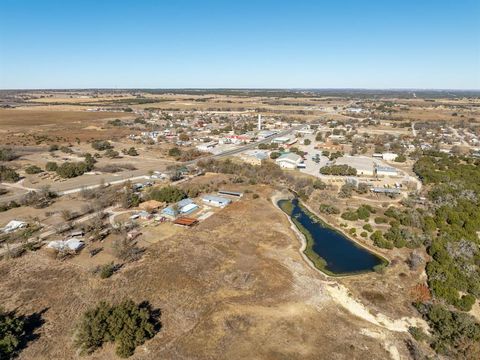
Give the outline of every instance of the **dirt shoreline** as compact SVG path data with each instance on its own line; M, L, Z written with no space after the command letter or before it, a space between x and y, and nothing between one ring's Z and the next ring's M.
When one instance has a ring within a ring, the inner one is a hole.
M325 279L324 281L325 287L332 300L343 307L352 314L368 322L393 332L408 332L409 327L415 326L428 330L428 326L423 319L415 317L403 317L399 319L392 319L385 315L380 313L375 315L370 312L367 307L357 300L352 297L347 287L334 280L347 276L331 276L318 269L304 253L306 246L306 240L303 234L297 228L288 215L283 212L276 203L282 199L290 199L292 195L283 193L277 192L271 198L274 207L283 213L287 218L290 224L290 227L300 241L301 245L298 251L308 265ZM349 275L352 276L367 276L368 274Z

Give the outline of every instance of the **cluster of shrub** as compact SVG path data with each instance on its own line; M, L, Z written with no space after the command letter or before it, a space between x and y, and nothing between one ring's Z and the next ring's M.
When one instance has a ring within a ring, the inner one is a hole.
M357 175L357 170L354 168L347 165L328 165L321 168L320 169L320 173L324 175L349 176L353 176Z
M327 151L329 150L324 150L323 152L322 150L322 155L328 157L330 161L332 161L345 155L344 154L344 153L340 151L333 152Z
M161 188L153 188L148 192L147 197L152 200L169 203L175 203L187 197L187 195L184 190L174 186L166 186Z
M7 211L11 209L20 207L21 205L14 201L11 201L7 203L0 204L0 212L2 212Z
M369 205L365 204L358 207L355 211L351 210L348 210L343 213L342 212L341 218L345 220L354 221L361 220L368 221L370 216L370 214L374 214L376 212L374 208Z
M136 151L135 147L131 147L128 149L122 149L122 153L125 155L134 156L138 156L139 154L137 150Z
M103 140L96 140L91 143L92 148L98 151L102 151L110 149L113 149L113 147L110 143L109 141Z
M424 183L430 186L428 197L433 206L432 210L422 214L423 230L430 240L427 249L432 259L428 264L426 269L430 288L435 295L460 309L469 310L473 299L480 297L480 274L478 234L480 230L480 168L480 160L447 155L440 153L430 152L418 160L414 166L414 170Z
M17 158L18 158L18 156L12 149L8 148L1 148L0 151L0 161L11 161Z
M83 156L85 157L84 161L78 162L65 162L59 165L55 162L47 162L45 166L45 171L53 171L57 173L60 177L65 178L71 178L79 176L84 174L85 172L92 171L96 162L96 161L92 155L87 153Z
M189 161L193 160L202 156L206 154L196 149L181 150L181 149L177 147L172 147L174 148L169 149L168 154L169 156L173 157L178 161L183 161L181 162Z
M130 300L126 300L118 304L114 305L104 302L100 302L98 306L88 311L83 315L82 319L77 328L75 343L80 350L82 354L91 354L105 343L111 342L115 343L115 349L116 353L119 357L126 358L134 354L135 348L154 336L159 330L161 325L159 321L159 312L152 310L151 306L147 303L136 304Z
M20 178L19 174L13 169L9 167L4 165L0 165L0 181L11 182L16 182L21 179Z
M298 176L290 172L285 172L276 164L272 162L264 162L260 165L256 165L240 162L235 162L229 159L221 160L209 159L197 162L197 166L206 172L214 172L218 173L231 174L236 176L236 182L240 183L242 182L250 184L267 184L276 187L285 186L296 192L301 199L307 199L314 190L327 187L322 181L313 179L309 177Z
M21 344L24 340L26 331L26 324L25 319L14 312L7 312L0 308L0 359L11 359L18 354Z
M478 234L480 227L480 160L459 156L452 156L437 152L429 151L420 156L414 165L414 171L428 188L428 206L406 205L407 209L402 210L394 207L388 208L383 215L375 218L375 223L389 223L390 227L384 234L378 230L371 234L371 238L377 246L390 249L394 247L409 247L413 248L424 245L431 259L425 267L428 278L428 286L433 296L433 300L416 303L417 307L432 328L431 336L422 337L439 353L451 358L468 358L473 354L479 354L480 325L471 315L462 312L471 310L472 306L480 295L480 247L478 241ZM420 338L418 331L414 331L415 337Z

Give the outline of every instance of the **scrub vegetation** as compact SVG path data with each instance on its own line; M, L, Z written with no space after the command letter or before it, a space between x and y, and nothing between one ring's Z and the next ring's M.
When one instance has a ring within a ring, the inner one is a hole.
M86 312L78 326L77 330L75 343L83 355L92 353L99 348L105 343L110 342L115 342L115 352L119 357L126 358L134 354L135 348L154 336L160 329L159 316L159 312L152 310L148 303L136 304L131 300L126 300L114 306L105 302L100 302L98 306Z

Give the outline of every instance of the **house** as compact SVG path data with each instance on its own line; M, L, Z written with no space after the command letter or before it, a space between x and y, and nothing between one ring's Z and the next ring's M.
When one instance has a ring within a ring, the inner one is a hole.
M299 165L303 163L303 161L302 157L294 153L285 153L280 156L280 157L276 159L276 163L282 168L289 169L296 169Z
M162 210L162 214L172 217L176 217L179 214L188 214L194 211L200 207L192 201L189 197L180 201L175 204L168 207Z
M223 197L215 196L211 195L207 195L202 198L202 200L203 202L210 205L218 207L224 207L231 203L231 200Z
M19 229L27 227L27 223L25 222L15 220L12 220L1 230L5 233L9 233Z
M398 172L397 169L391 167L381 166L376 166L375 171L377 176L398 176Z

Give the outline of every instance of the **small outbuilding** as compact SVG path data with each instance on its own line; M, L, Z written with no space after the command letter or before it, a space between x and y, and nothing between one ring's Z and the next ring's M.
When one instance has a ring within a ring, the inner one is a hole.
M184 217L180 217L174 221L174 224L178 225L187 226L189 227L194 225L198 223L198 220L194 218Z
M209 205L215 206L218 207L224 207L231 203L231 200L223 197L215 196L211 195L207 195L202 198L202 200L203 202Z
M236 197L240 197L239 198L243 196L243 193L241 192L232 191L228 190L219 190L218 193L222 195L227 195Z
M377 177L378 176L398 176L398 170L392 167L381 166L377 166L375 169Z

